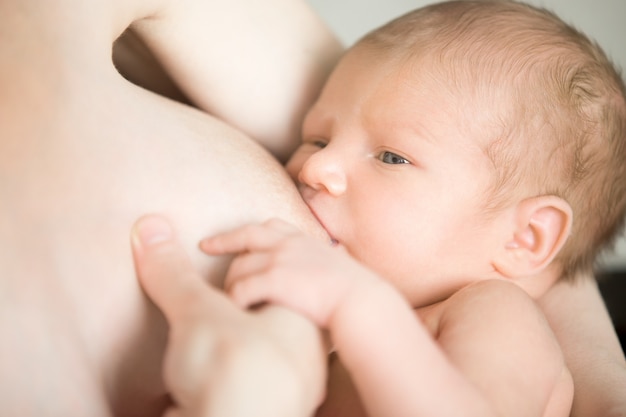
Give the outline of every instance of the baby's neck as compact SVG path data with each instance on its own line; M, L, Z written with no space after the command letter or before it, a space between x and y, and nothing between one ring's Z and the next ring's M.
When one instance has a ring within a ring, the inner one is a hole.
M533 275L516 279L515 282L535 300L539 299L545 295L554 284L562 278L562 267L557 262L553 262L541 271Z

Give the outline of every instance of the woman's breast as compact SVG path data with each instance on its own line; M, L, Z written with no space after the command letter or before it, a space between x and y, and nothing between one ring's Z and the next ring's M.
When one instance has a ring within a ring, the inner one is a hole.
M108 82L92 83L77 81L77 88L49 98L55 117L20 114L12 120L25 135L2 141L0 155L0 245L7 249L0 253L0 293L7 302L0 307L2 317L20 316L21 329L4 321L2 333L12 339L14 364L33 364L36 360L18 345L32 343L18 335L30 332L49 354L39 356L44 358L62 351L69 343L76 369L88 369L95 381L102 381L103 397L117 397L120 404L136 402L139 391L155 398L163 392L158 375L165 337L163 320L147 303L135 278L129 242L132 224L142 214L159 212L170 218L197 268L212 282L219 283L227 261L200 254L196 244L202 237L242 224L279 216L316 235L324 235L280 165L249 138L205 114L112 78ZM58 392L72 394L69 384L66 390L60 387ZM108 392L123 387L124 395ZM42 328L41 316L51 325ZM63 380L51 372L50 379ZM47 369L43 358L40 369ZM122 381L145 381L136 384Z

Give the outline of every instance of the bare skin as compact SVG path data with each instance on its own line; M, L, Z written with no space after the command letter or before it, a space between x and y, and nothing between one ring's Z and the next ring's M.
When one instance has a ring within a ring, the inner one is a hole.
M169 404L161 378L161 364L166 336L165 321L139 290L131 259L128 235L133 221L146 212L163 212L174 223L182 249L189 253L191 265L214 279L221 276L222 263L200 255L195 245L200 238L240 224L280 216L317 235L323 235L276 162L250 139L274 134L254 134L256 130L280 132L281 143L296 130L303 112L341 50L324 26L298 1L265 2L263 8L277 11L273 17L251 13L249 22L263 22L277 31L259 50L277 52L276 38L288 43L282 51L288 60L277 59L261 73L255 55L232 66L241 72L216 76L203 65L194 66L175 40L149 38L151 25L134 25L134 32L160 51L159 58L173 75L184 79L187 70L228 88L219 94L211 87L198 88L193 100L207 111L229 121L226 125L216 118L134 86L119 75L110 61L112 41L133 21L168 16L169 2L54 2L11 0L0 3L0 246L0 326L4 338L0 347L0 369L4 370L0 392L0 414L27 416L157 416ZM243 23L229 39L233 49L240 51L259 44L261 28ZM231 20L243 9L252 11L251 4L233 1L211 4L216 19ZM318 340L313 328L291 316L281 315L281 325L289 322L314 344ZM250 84L257 85L260 76L271 77L264 96L249 98ZM289 3L301 13L301 19L292 19L289 26L276 25ZM185 100L194 85L185 85L186 95L176 87L158 92ZM264 128L236 117L241 114L272 121ZM571 317L578 305L554 310L553 317ZM218 98L245 97L240 103L223 107ZM292 144L268 145L278 154L286 154ZM594 310L602 303L596 292L590 292ZM294 49L307 52L303 61L294 61ZM207 35L222 42L223 28ZM196 7L189 7L190 16L203 17ZM196 95L204 94L218 100L212 104ZM270 98L281 107L265 105ZM234 44L235 38L253 42ZM177 72L171 63L183 65ZM194 2L179 3L183 9ZM158 86L163 74L156 72Z
M181 25L192 31L197 19L174 14L167 2L113 2L85 3L78 1L47 3L16 0L1 3L0 72L0 218L0 281L0 326L3 336L0 357L3 380L0 390L0 415L158 416L168 401L161 377L161 364L166 338L166 324L161 314L145 299L135 278L128 233L135 219L145 212L162 212L174 223L195 267L206 278L218 284L225 261L201 256L195 247L200 237L245 222L278 215L292 220L311 233L324 236L278 162L244 133L203 112L165 98L131 84L118 73L111 60L111 48L116 37L133 21L144 38L165 50L176 50L177 41L149 35L157 24L172 28ZM286 56L306 44L303 60L274 62L276 77L292 73L283 95L264 90L237 108L241 120L219 100L223 93L213 91L214 107L250 133L282 132L273 147L288 150L294 125L300 124L300 114L327 73L326 63L340 50L332 37L302 3L277 1L277 10L289 6L302 17L299 23L312 30L290 39L281 32L293 32L292 24L280 26L279 14L265 17L287 44L273 52ZM203 2L184 3L197 17L234 14L245 2L203 10ZM312 343L318 336L313 326L301 319L292 322ZM208 62L195 62L178 69L181 74L198 74ZM257 77L267 77L269 88L277 82L268 69L258 71ZM250 116L259 113L268 125L259 127ZM276 98L276 109L262 100L263 95ZM249 73L248 63L243 59L234 66ZM234 46L237 38L250 39L249 33L232 34ZM207 73L207 80L219 83L221 75ZM285 107L297 109L285 118ZM256 36L260 49L268 46ZM244 81L238 88L250 88ZM266 43L276 46L275 38Z
M608 313L600 295L596 282L583 273L574 284L559 283L540 299L540 305L556 335L564 353L568 366L572 373L576 389L571 417L599 416L617 417L626 415L626 400L623 394L626 390L626 364L623 351L611 323ZM570 309L577 308L577 315L563 315L563 308Z
M298 325L301 319L297 314L288 315L284 310L269 306L251 314L233 304L226 294L208 285L192 266L186 253L182 249L174 231L166 220L157 216L143 216L133 229L133 246L138 278L146 292L166 317L170 328L163 372L165 385L173 400L165 415L169 417L197 416L212 417L228 416L233 417L310 417L325 396L326 350L322 343L305 343L310 340L309 327Z

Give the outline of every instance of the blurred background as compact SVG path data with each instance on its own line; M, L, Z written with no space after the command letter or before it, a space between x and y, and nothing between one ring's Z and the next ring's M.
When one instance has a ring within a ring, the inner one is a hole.
M604 49L622 68L626 68L626 47L623 43L626 39L626 0L527 0L528 3L544 7L558 14L562 19L578 28L597 41ZM347 47L368 31L375 28L392 19L411 10L434 2L423 0L308 0L309 3L335 31Z
M567 22L583 32L599 43L615 64L622 69L622 76L626 78L626 0L527 0L528 3L546 8L554 12ZM423 0L307 0L310 4L336 33L345 46L350 46L367 32L408 11L435 2ZM618 240L615 251L602 255L599 271L599 283L608 307L624 346L624 336L626 332L626 238Z

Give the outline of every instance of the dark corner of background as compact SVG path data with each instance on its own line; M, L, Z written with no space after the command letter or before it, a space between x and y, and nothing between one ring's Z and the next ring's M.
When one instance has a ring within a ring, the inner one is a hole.
M598 272L598 277L599 287L606 304L621 343L623 349L626 353L626 270Z

